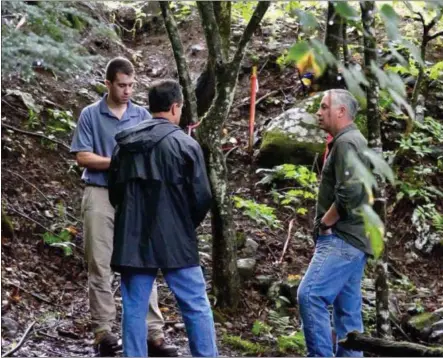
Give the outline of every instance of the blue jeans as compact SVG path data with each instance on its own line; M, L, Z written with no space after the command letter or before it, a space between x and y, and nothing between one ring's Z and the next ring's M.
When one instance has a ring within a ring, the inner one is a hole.
M165 280L175 296L181 311L188 335L190 348L192 355L200 357L214 357L218 356L214 323L212 312L206 292L205 280L200 266L177 269L162 269ZM123 306L122 332L123 336L123 356L128 357L148 357L146 338L147 334L146 319L149 299L153 283L157 275L157 269L142 270L122 272L121 279L121 287Z
M333 316L334 324L337 335L337 340L345 338L348 332L355 331L363 332L361 282L367 257L365 253L356 248L334 235L318 236L314 255L298 289L298 303L308 352L308 356L333 357L333 348L330 317L328 306L333 304ZM350 356L354 357L363 356L362 352L344 349L337 344L335 356L346 357Z

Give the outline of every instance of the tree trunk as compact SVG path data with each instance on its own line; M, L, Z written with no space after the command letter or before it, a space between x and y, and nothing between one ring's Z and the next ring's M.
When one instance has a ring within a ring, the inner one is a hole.
M204 72L198 77L196 88L197 107L198 115L201 117L207 112L215 96L215 64L210 55L208 58ZM222 51L225 58L229 59L231 25L231 1L218 1L213 3L215 17L217 22L222 43Z
M327 23L324 43L337 60L340 58L340 53L339 55L340 47L341 32L342 26L341 24L342 20L340 15L335 12L334 3L333 1L328 1ZM327 88L329 89L338 87L338 80L337 78L338 74L337 67L336 66L332 67L328 67L326 74Z
M419 68L419 71L417 79L415 83L412 95L412 106L415 110L415 108L417 104L418 96L421 92L423 95L426 85L426 83L424 69L420 64L418 64ZM421 56L424 63L425 60L427 43L429 41L427 32L425 26L421 47Z
M200 126L197 131L197 136L206 155L210 183L214 201L212 208L213 254L213 285L218 307L236 309L240 300L239 289L239 278L237 267L236 237L232 215L232 205L228 183L226 162L221 147L221 131L232 104L241 62L244 56L246 46L270 5L270 1L260 1L257 6L238 44L232 61L228 62L227 53L223 49L223 42L214 13L214 4L209 1L199 1L197 4L208 49L209 62L214 65L215 83L215 98L203 118ZM163 5L165 22L169 33L173 35L178 32L175 22L169 20L167 8ZM179 36L169 36L174 52L180 53L181 44ZM190 81L189 76L180 76L180 82L183 87L189 86ZM185 57L175 56L178 68L184 68ZM185 97L193 97L188 93L184 93ZM192 107L194 112L197 107ZM192 115L196 115L193 111Z
M379 89L377 80L371 69L371 64L376 64L377 58L376 43L374 27L375 27L375 5L373 1L366 1L360 3L362 14L362 19L364 31L364 55L365 73L370 86L366 89L367 103L367 117L368 139L369 146L381 155L382 153L382 147L380 127L380 113L378 107ZM377 332L380 337L391 337L391 328L389 316L389 293L387 263L388 255L388 249L386 241L384 251L382 258L377 262L376 269L376 306ZM386 209L385 184L379 180L379 189L376 194L374 209L384 224L386 217Z
M347 28L347 21L344 19L343 18L341 25L342 23L342 40L343 52L343 56L345 67L348 67L351 60L351 58L348 45Z
M222 42L222 49L224 56L228 61L229 57L230 43L231 27L231 1L216 1L213 3L214 11L220 34Z
M197 3L208 47L209 55L215 65L216 93L214 101L205 115L198 132L198 137L208 154L209 177L214 198L214 202L212 210L213 238L213 287L218 307L236 309L240 300L239 289L239 277L237 269L237 253L235 229L232 214L232 203L228 183L226 162L221 147L221 131L232 104L236 88L239 69L244 56L246 46L269 6L271 2L267 1L259 2L239 42L232 61L228 62L228 58L223 50L222 40L214 14L212 2L202 1Z
M210 108L198 131L199 138L208 156L208 170L214 201L212 208L213 258L213 285L214 293L217 299L217 306L224 308L237 308L240 298L239 294L240 282L237 270L237 247L235 230L232 211L232 204L229 186L226 162L222 149L220 133L232 103L237 81L237 71L230 71L225 67L217 68L217 73L222 75L217 77L217 88L215 102Z
M443 348L433 347L428 347L423 345L406 342L396 342L383 339L369 337L355 331L348 334L346 338L338 342L343 348L368 352L381 356L400 357L439 357L443 356Z
M189 71L185 57L185 53L181 41L177 25L169 6L169 1L159 1L159 3L164 21L171 44L178 71L179 80L182 85L185 105L183 109L183 118L185 118L187 123L182 123L185 125L198 122L197 109L197 104L193 86L190 78Z

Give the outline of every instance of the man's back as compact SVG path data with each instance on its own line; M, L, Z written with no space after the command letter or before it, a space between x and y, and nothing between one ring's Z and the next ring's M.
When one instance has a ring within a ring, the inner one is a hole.
M117 138L117 147L112 160L110 175L110 201L116 208L115 235L115 248L111 264L116 270L120 267L159 268L180 268L199 264L196 234L195 229L203 219L209 208L211 196L204 165L203 157L198 143L182 132L180 128L163 119L155 119L123 132Z

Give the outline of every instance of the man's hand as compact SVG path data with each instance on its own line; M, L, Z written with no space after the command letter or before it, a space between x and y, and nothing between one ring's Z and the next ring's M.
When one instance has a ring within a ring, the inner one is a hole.
M319 235L323 235L324 236L328 235L332 235L332 229L329 229L325 230L319 230Z

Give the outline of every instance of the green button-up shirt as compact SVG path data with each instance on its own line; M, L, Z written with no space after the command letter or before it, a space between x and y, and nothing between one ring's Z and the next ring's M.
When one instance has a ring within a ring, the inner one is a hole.
M347 153L353 150L365 165L369 166L369 161L362 153L367 147L367 141L354 123L340 130L329 145L329 153L322 172L316 208L315 229L315 237L317 237L318 229L321 220L334 202L338 211L340 218L332 229L333 233L355 247L370 255L373 254L369 240L365 234L363 218L354 210L369 199L361 182L355 177L352 163L347 163Z

